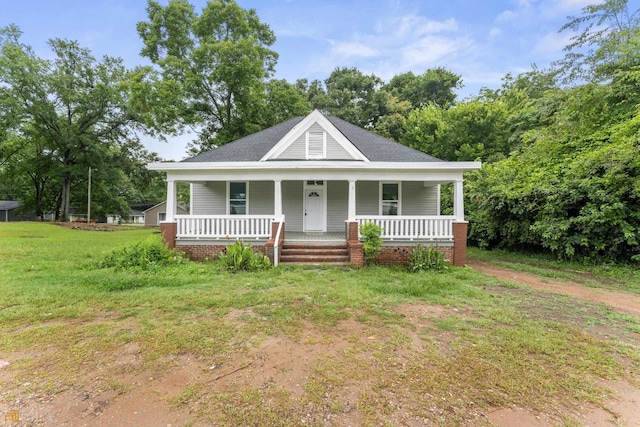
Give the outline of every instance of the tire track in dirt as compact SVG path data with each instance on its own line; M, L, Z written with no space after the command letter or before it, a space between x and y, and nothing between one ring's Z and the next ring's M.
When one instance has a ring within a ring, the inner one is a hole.
M550 292L568 295L598 303L603 303L633 316L640 317L640 296L622 292L613 291L601 288L590 288L579 282L568 280L560 280L545 278L538 276L513 270L482 261L468 259L467 265L475 270L480 272L487 276L493 277L504 280L508 280L528 285L535 289Z
M640 318L640 296L622 292L613 291L601 288L591 288L578 281L570 280L556 280L514 270L489 263L476 260L468 259L466 265L488 276L528 285L537 290L567 295L597 303L603 303L615 309ZM575 414L583 427L614 426L640 426L640 389L626 379L602 381L602 385L615 392L615 397L610 398L600 405L586 405L581 412ZM546 414L535 414L526 410L519 410L511 408L499 408L487 415L491 424L500 427L510 427L516 425L522 427L549 427L557 425L558 420L554 420Z

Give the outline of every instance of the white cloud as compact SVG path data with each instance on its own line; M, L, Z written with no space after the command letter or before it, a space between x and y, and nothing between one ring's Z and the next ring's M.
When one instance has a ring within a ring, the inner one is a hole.
M510 22L514 20L518 17L517 13L511 10L505 10L505 11L501 13L496 17L495 21L498 22Z
M597 3L593 0L558 0L557 5L558 9L565 10L577 9L580 10L585 7L592 4Z
M324 40L329 44L329 50L315 55L306 65L317 72L322 71L328 74L337 67L354 66L366 73L371 72L384 79L390 78L395 74L412 70L422 72L428 68L444 65L453 57L474 43L469 37L458 35L458 24L455 19L435 20L413 14L407 14L397 17L380 19L370 32L359 31L341 39Z
M418 35L434 34L444 32L458 31L458 25L456 20L451 18L444 21L435 21L421 16L411 15L406 15L400 18L384 24L385 27L390 28L398 28L397 33L396 31L397 36Z
M491 39L499 37L501 34L502 36L502 31L500 28L496 27L492 27L489 32L488 37Z
M470 46L473 42L469 39L461 38L450 38L430 36L415 40L409 45L400 49L401 64L404 69L417 68L427 68L427 67L441 64L445 62L460 51Z
M551 32L544 35L537 43L534 48L536 52L548 55L551 54L557 54L561 52L565 46L571 43L571 37L575 34L568 32L559 33L557 32Z
M339 57L348 58L370 58L378 56L381 53L370 45L357 41L339 41L334 43L332 50L333 54Z

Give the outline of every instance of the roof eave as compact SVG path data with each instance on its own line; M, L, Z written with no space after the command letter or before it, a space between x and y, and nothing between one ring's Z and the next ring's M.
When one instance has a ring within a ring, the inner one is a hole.
M467 171L481 169L481 162L448 162L444 161L436 162L373 162L351 161L306 161L235 162L176 162L150 163L147 167L151 170L167 172L215 170L276 170L298 169L350 170L359 169L366 170L444 170Z

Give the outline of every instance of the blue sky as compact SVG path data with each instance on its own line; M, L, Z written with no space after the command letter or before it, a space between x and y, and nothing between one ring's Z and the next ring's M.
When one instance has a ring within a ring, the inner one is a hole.
M517 74L531 69L532 63L543 69L563 55L562 48L568 43L571 33L557 33L569 15L579 15L585 5L599 2L594 0L349 0L236 0L242 8L255 8L261 20L269 25L276 35L276 42L273 48L279 55L275 76L293 82L298 78L325 79L337 67L356 67L366 74L374 73L386 81L397 74L409 71L420 74L429 68L444 67L462 76L464 88L458 92L459 100L477 94L481 87L498 88L506 72ZM0 15L0 27L14 23L24 32L22 41L32 46L41 57L50 56L46 41L55 37L77 40L97 57L107 54L123 58L127 67L148 63L138 55L143 43L136 33L136 23L146 19L146 0L3 0ZM188 135L163 144L145 139L145 145L165 158L178 160L184 157ZM207 0L190 0L199 12ZM640 0L631 0L628 5L634 10L639 7ZM159 0L165 5L169 0Z

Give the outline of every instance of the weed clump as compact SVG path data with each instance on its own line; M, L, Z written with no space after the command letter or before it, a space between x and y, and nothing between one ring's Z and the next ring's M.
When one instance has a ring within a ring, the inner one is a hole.
M174 249L170 250L160 241L155 239L142 242L138 242L132 245L113 251L105 256L97 264L97 268L110 268L139 271L145 271L164 266L181 264L187 261L180 252Z
M408 267L411 272L425 271L430 270L437 271L441 271L447 268L446 263L445 255L434 247L426 248L420 244L411 250L411 252Z
M220 254L219 257L221 263L227 270L234 271L253 271L271 268L271 263L268 257L261 253L253 252L251 243L246 244L240 240L236 240L236 243L227 247L225 252Z

